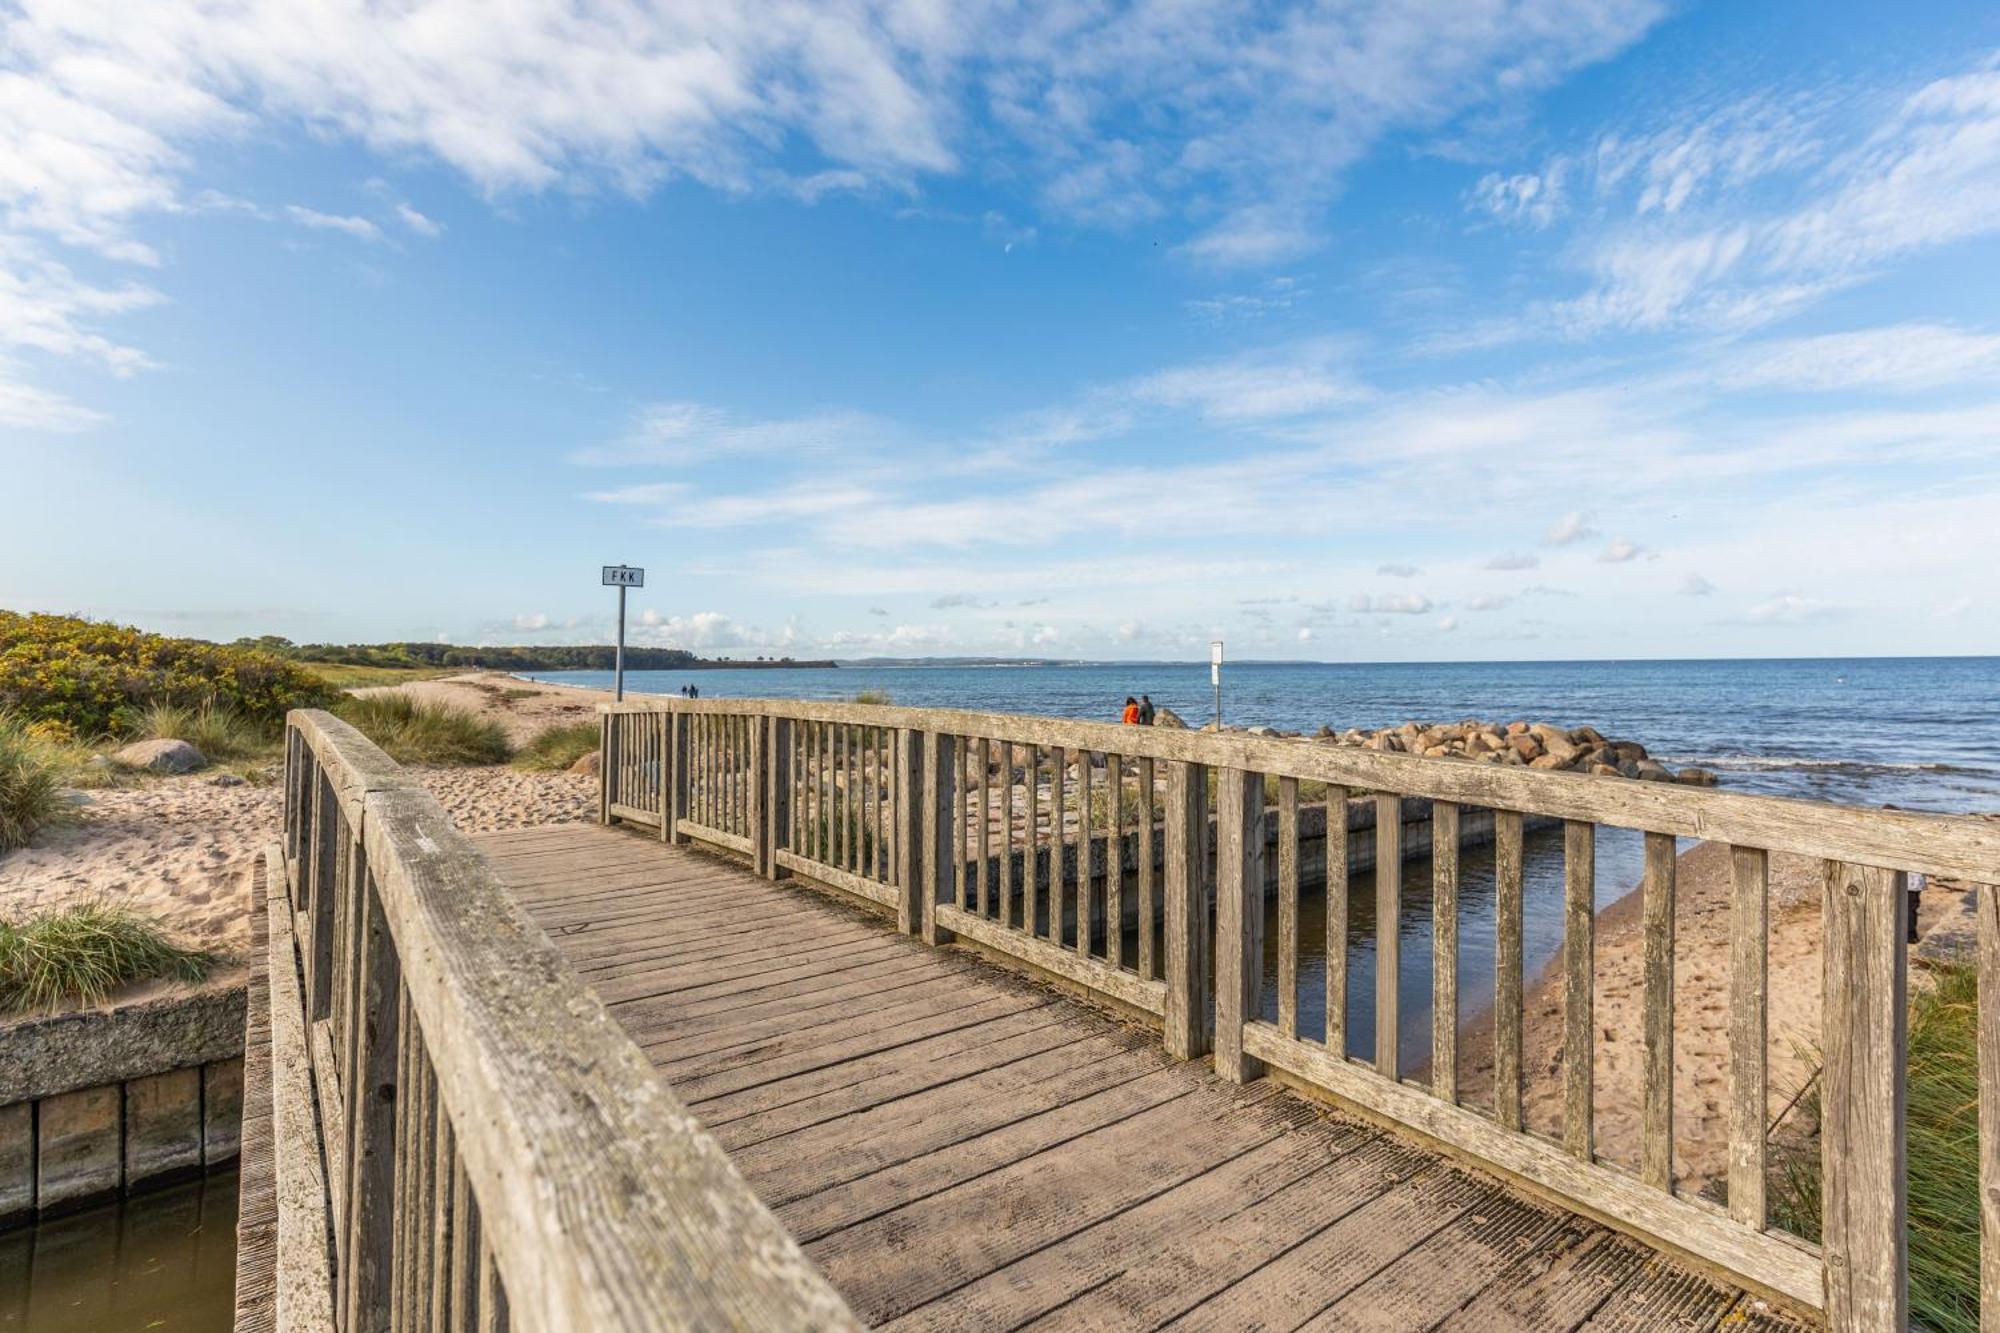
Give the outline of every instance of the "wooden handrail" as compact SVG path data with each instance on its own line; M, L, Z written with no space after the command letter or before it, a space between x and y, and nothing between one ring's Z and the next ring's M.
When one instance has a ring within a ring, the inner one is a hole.
M331 1028L313 1072L322 1104L337 1108L325 1128L336 1261L336 1328L387 1328L393 1311L421 1326L579 1329L858 1327L843 1303L598 1000L429 794L349 726L320 711L289 717L286 845L306 980L327 998L312 1014Z
M2000 877L2000 822L1967 817L1839 805L1825 802L1373 751L1288 738L1172 729L1010 714L787 700L702 700L654 699L598 706L608 713L728 714L874 726L1082 750L1287 775L1336 785L1736 844L1982 882Z

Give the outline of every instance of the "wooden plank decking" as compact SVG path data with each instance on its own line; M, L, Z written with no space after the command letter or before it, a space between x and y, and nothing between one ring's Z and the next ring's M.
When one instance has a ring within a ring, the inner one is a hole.
M1641 1245L1448 1162L1400 1137L1344 1119L1265 1080L1239 1088L1165 1054L1157 1037L981 959L895 934L882 918L792 884L771 883L726 860L625 831L574 825L479 836L482 851L863 1320L893 1329L1050 1328L1688 1329L1797 1327L1746 1297L1664 1261Z

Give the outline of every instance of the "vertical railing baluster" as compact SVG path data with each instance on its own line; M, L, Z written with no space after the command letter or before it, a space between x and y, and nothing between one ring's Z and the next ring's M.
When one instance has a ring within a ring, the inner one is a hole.
M1494 1117L1501 1127L1516 1131L1522 1127L1523 929L1523 818L1519 811L1499 810L1493 811L1495 846L1495 906L1496 924L1494 1026Z
M1905 1110L1907 1055L1907 952L1905 944L1906 876L1898 871L1827 861L1823 897L1823 962L1821 1126L1825 1326L1834 1333L1905 1329L1909 1324Z
M1003 927L1011 926L1015 912L1015 877L1013 864L1014 834L1014 781L1015 745L1011 742L1002 742L1000 756L1003 771L1000 775L1000 809L1001 833L998 866L999 921Z
M977 739L973 760L975 801L976 868L975 872L977 912L984 919L990 915L992 906L991 861L991 742L983 736Z
M1643 1069L1641 1179L1655 1188L1671 1192L1674 1184L1673 1139L1674 1111L1674 978L1676 847L1674 835L1648 832L1645 837L1642 901L1644 955L1643 970Z
M1041 747L1030 743L1026 748L1025 776L1026 826L1023 861L1023 888L1024 894L1023 931L1032 937L1038 934L1038 923L1041 910L1041 883L1039 819L1040 800L1039 785Z
M956 858L964 823L957 778L958 737L945 733L927 732L923 765L924 782L923 867L916 919L910 924L931 945L950 941L951 934L937 925L936 908L940 900L957 902L957 882L963 863Z
M1124 840L1126 825L1123 804L1125 778L1123 756L1108 753L1105 758L1109 815L1107 820L1104 883L1104 911L1106 958L1108 966L1118 970L1123 966Z
M1264 948L1263 855L1263 774L1230 767L1218 770L1216 800L1216 926L1214 1066L1220 1077L1239 1084L1261 1075L1262 1063L1244 1053L1244 1024L1259 1019Z
M1141 798L1138 847L1138 973L1143 979L1152 980L1161 975L1156 954L1156 936L1157 922L1155 907L1160 890L1155 843L1155 765L1151 756L1138 760L1137 780Z
M1049 940L1059 946L1063 943L1063 923L1067 874L1067 846L1068 842L1066 778L1068 760L1063 746L1050 747L1051 765L1051 819L1049 889Z
M1289 774L1278 777L1277 838L1278 942L1277 946L1278 1026L1284 1037L1295 1040L1298 1030L1298 986L1297 977L1299 930L1299 781ZM1261 912L1261 888L1259 884L1259 908Z
M1075 945L1078 953L1087 958L1092 951L1092 885L1094 865L1093 808L1093 770L1091 751L1076 750L1078 826L1076 860L1076 918Z
M1330 1056L1344 1061L1347 1051L1347 1030L1348 940L1350 896L1348 830L1348 791L1345 787L1329 786L1326 799L1327 811L1325 860L1326 864L1324 968L1325 1019L1324 1042Z
M1760 1231L1767 1225L1766 1174L1766 1117L1768 1113L1767 1059L1768 905L1768 855L1761 848L1731 847L1730 980L1730 1140L1727 1201L1732 1218Z
M1164 1035L1167 1052L1179 1060L1195 1058L1211 1050L1213 1030L1207 1008L1210 961L1205 846L1207 831L1207 767L1197 764L1170 760L1167 777L1165 853L1165 996Z
M392 1288L394 1228L393 1204L405 1029L402 1020L407 1011L394 944L372 876L364 864L360 871L362 929L353 1062L356 1088L346 1144L345 1228L348 1236L338 1295L342 1329L371 1328Z
M1400 971L1401 797L1394 794L1378 794L1376 800L1374 881L1376 893L1375 1069L1391 1082L1400 1079Z
M1432 1094L1455 1105L1458 1097L1458 1048L1459 1002L1458 998L1459 930L1458 894L1460 873L1460 812L1457 803L1438 801L1432 805L1433 834Z
M1574 820L1564 823L1564 1035L1563 1056L1565 1084L1563 1141L1567 1152L1586 1163L1594 1159L1594 1022L1595 824Z

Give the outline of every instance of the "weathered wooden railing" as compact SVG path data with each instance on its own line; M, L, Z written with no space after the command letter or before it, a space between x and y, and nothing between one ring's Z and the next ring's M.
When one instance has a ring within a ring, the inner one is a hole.
M734 1168L422 787L352 729L324 712L293 713L287 735L282 891L272 894L271 976L274 1041L282 1045L293 1014L304 1061L276 1052L280 1113L317 1102L317 1143L279 1131L279 1328L294 1330L462 1329L613 1330L855 1326L842 1302L736 1174ZM635 741L612 788L629 797L658 779L660 756L643 757Z
M901 929L935 943L957 936L1159 1020L1168 1049L1183 1058L1211 1052L1221 1075L1239 1082L1271 1070L1429 1138L1575 1208L1825 1320L1836 1331L1902 1329L1908 1318L1903 1118L1906 986L1902 892L1908 872L1981 883L1981 1123L1983 1328L2000 1331L2000 924L1991 883L2000 877L2000 828L1993 823L1373 752L1269 738L965 712L803 702L640 700L605 712L604 814L743 855L764 875L795 874L891 908ZM1771 1228L1767 1208L1767 859L1773 851L1819 858L1825 867L1821 1244ZM1674 1163L1674 968L1676 838L1719 840L1732 847L1727 1204L1681 1191ZM1599 1157L1594 1138L1594 849L1600 824L1644 834L1642 1148L1636 1173ZM1299 1025L1301 787L1323 785L1329 812L1362 793L1375 800L1375 1056L1364 1063L1347 1054L1347 819L1324 818L1326 1027L1307 1033ZM1563 1123L1559 1139L1536 1133L1523 1119L1523 825L1537 819L1563 823ZM1497 923L1491 1109L1461 1103L1458 977L1460 818L1492 812ZM1433 1016L1428 1077L1415 1082L1398 1067L1402 798L1432 802ZM1262 1009L1267 953L1276 955L1276 1013ZM1266 883L1275 880L1276 942L1266 946Z

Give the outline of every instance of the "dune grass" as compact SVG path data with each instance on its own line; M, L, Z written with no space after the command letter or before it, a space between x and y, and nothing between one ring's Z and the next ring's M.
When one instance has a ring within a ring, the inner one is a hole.
M447 704L418 700L400 692L348 697L336 703L333 711L399 762L453 766L507 763L513 751L504 729L496 722Z
M599 749L601 736L598 723L592 721L551 726L536 735L518 751L513 760L516 767L532 771L552 772L567 770L580 758Z
M77 770L72 746L47 739L9 714L0 714L0 854L25 845L38 831L74 820L76 807L66 788L73 785Z
M316 677L328 688L338 690L377 686L390 686L460 674L469 668L458 667L390 666L366 665L304 660L296 664Z
M226 706L212 702L193 707L156 701L140 712L137 738L179 739L190 743L212 762L267 757L276 754L279 742L278 727L263 725Z
M893 698L888 692L874 689L864 689L856 693L852 698L853 703L865 705L886 706L893 704Z
M1912 1323L1940 1333L1978 1333L1980 1214L1977 1127L1977 972L1970 965L1935 968L1935 985L1912 995L1909 1014L1906 1118L1910 1309ZM1771 1208L1774 1223L1808 1240L1819 1240L1822 1198L1818 1142L1776 1153ZM1800 1104L1815 1124L1819 1110L1817 1083Z
M90 902L46 914L17 927L0 921L0 1012L29 1012L76 1004L96 1004L122 985L158 978L193 981L203 978L216 961L214 954L174 944L156 925L125 909Z

